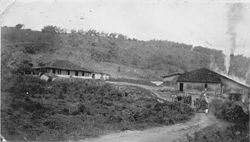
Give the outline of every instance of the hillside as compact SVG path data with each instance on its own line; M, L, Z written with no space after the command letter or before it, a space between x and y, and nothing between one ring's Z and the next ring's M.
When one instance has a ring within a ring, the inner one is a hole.
M114 77L135 78L157 79L162 75L175 72L181 72L204 67L213 69L217 68L222 71L225 71L223 51L198 46L194 46L176 42L155 40L143 41L135 39L131 39L121 34L109 33L101 33L94 30L84 31L80 30L78 31L72 30L70 34L57 27L53 26L48 26L40 31L33 31L29 29L25 29L14 27L2 27L2 67L5 67L15 69L17 65L24 61L34 64L45 63L55 59L66 59L83 66L92 69L109 73ZM231 62L230 73L246 80L246 74L250 66L250 59L241 55L235 55ZM250 75L247 79L250 80Z

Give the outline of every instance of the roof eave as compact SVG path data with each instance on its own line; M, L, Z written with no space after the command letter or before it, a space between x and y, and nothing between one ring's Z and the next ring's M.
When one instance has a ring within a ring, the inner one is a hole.
M80 71L91 72L93 71L81 69L76 69L64 68L49 66L44 66L42 67L32 67L32 69L37 69L50 68L58 69L65 70L69 70Z
M177 82L181 82L190 83L207 83L220 84L222 82L218 82L208 81L189 81L181 80L177 80Z

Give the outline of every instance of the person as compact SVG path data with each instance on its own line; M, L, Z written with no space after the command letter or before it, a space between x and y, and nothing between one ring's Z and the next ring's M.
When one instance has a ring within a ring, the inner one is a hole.
M205 107L204 105L205 109L205 113L208 114L209 112L208 107L209 109L209 102L207 94L207 88L205 88L205 89L202 93L201 98L202 96L201 100L203 100L203 101L205 104L204 103Z
M174 94L172 96L172 101L176 101L177 96L178 95Z

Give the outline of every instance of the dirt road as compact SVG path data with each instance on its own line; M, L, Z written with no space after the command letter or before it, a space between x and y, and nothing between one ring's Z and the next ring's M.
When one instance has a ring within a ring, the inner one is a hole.
M98 137L100 138L89 139L78 141L81 142L170 142L182 140L184 139L186 134L192 134L192 133L205 127L212 124L217 123L216 119L212 116L208 116L204 114L200 113L201 114L196 114L194 118L193 118L189 121L185 123L166 126L154 128L149 129L141 131L126 131L118 133L110 134L104 136Z

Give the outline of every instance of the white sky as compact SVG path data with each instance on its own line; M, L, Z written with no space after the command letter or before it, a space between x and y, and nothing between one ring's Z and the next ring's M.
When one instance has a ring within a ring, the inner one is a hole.
M69 29L84 29L82 30L94 29L110 33L112 32L121 33L131 38L135 38L143 40L159 39L204 46L223 50L228 49L229 52L229 45L230 47L229 36L226 34L227 30L227 11L228 7L225 1L207 0L193 0L191 1L183 0L103 0L20 0L0 0L0 8L2 13L4 5L16 1L2 15L1 22L3 26L13 26L19 23L25 24L25 28L29 28L39 30L46 25L54 25ZM250 57L250 3L244 3L244 17L237 26L237 46L236 53L244 54L246 56Z

